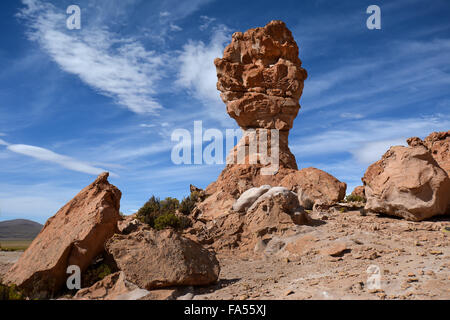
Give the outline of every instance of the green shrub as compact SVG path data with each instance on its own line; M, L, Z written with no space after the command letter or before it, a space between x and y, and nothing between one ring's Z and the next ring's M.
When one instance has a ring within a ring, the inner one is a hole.
M183 229L188 227L192 222L188 219L183 217L179 217L175 215L176 211L181 209L179 201L177 199L169 197L161 201L158 197L152 196L144 205L138 212L137 217L141 222L145 223L158 230L162 230L166 228ZM186 205L186 202L182 202L183 205Z
M352 195L349 195L345 198L346 202L366 202L366 199L363 197L356 195L350 194Z
M196 191L195 191L191 193L189 197L184 197L180 205L179 210L182 214L186 215L190 215L193 211L196 205L201 199L200 194Z
M0 283L0 301L3 300L25 300L25 296L21 293L15 285L9 286Z
M169 197L164 200L160 202L160 215L164 215L174 213L177 211L180 205L178 199L173 198Z
M84 273L82 279L82 287L84 288L89 287L96 283L97 282L102 280L109 275L113 273L113 268L104 262L102 261L100 262L90 266Z
M174 214L172 213L168 213L160 216L155 219L154 224L154 228L157 230L162 230L168 228L179 229L182 227L182 223L181 219Z
M154 225L154 221L160 214L161 203L160 199L155 197L156 196L152 196L144 205L142 208L140 208L137 214L137 218L142 222L152 226Z

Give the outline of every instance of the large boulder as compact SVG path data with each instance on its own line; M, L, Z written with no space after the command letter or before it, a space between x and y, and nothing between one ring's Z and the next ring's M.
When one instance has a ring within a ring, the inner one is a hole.
M308 209L312 208L314 204L325 205L332 205L344 199L345 198L347 185L324 171L314 168L305 168L285 176L281 181L281 185L297 193L299 199L300 205Z
M127 281L135 284L139 287L148 290L159 288L175 286L186 286L207 285L216 282L219 276L220 266L214 254L195 242L181 236L172 230L157 231L149 228L141 227L138 231L125 235L116 235L107 242L106 246L107 250L113 257L119 269L124 272Z
M359 197L363 199L367 198L365 196L365 190L364 186L358 186L352 191L351 195L354 196Z
M90 265L94 258L104 251L104 244L117 230L117 223L121 217L119 213L121 192L107 181L109 173L103 173L90 185L85 188L46 222L45 226L19 260L9 271L2 280L9 284L15 284L29 295L33 297L48 297L58 292L66 282L68 276L67 271L68 266L75 265L83 271Z
M431 152L433 157L442 169L443 168L450 177L450 130L446 132L434 132L424 139L424 143Z
M427 147L423 145L419 139L408 139L409 147L399 146L392 147L383 155L382 159L371 165L366 172L363 179L367 201L365 210L401 217L413 221L420 221L438 215L447 213L450 205L450 180L447 174L438 164Z
M246 234L259 237L265 236L266 234L279 233L284 231L295 225L305 224L309 222L308 215L300 205L298 199L297 195L293 192L283 187L274 187L258 198L247 211L246 216Z

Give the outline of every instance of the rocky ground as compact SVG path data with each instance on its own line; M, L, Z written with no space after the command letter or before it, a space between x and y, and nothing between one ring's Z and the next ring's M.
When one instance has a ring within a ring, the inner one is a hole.
M259 259L238 260L230 256L218 256L222 266L219 286L204 291L198 290L194 299L371 299L450 299L450 262L449 231L450 223L448 218L416 223L393 218L370 215L364 217L357 211L344 213L338 212L326 214L327 219L325 223L317 226L296 226L300 235L310 235L313 242L300 258L292 262L285 258L268 257ZM381 271L381 290L369 290L366 283L369 276L367 270L370 265L377 265ZM346 249L341 256L334 257L321 253L320 246L324 243L345 243ZM326 219L322 216L316 215L316 219Z
M362 217L358 210L345 213L337 212L313 216L325 223L315 226L297 226L298 237L313 239L306 247L302 255L293 261L285 257L271 255L256 259L238 260L230 256L218 256L222 266L221 283L218 288L206 293L199 292L195 299L446 299L450 298L450 268L448 234L449 220L438 220L416 223L392 218L373 215ZM366 271L370 265L379 266L381 273L381 289L377 291L367 289L367 280L370 275ZM344 244L345 248L341 256L333 257L322 253L324 245L331 247L335 244Z
M0 251L0 279L8 270L19 258L22 254L24 252L6 252Z
M227 254L219 254L218 258L222 267L219 284L207 287L187 288L173 292L172 298L177 297L183 299L250 299L398 299L450 299L450 255L449 238L450 218L419 222L410 222L399 219L374 215L361 216L359 210L343 213L336 210L326 214L312 213L311 215L318 223L314 226L296 226L292 233L292 239L303 239L296 248L297 252L301 252L301 256L283 255L284 250L265 250L266 253L255 257L237 258ZM370 275L366 270L372 265L379 266L381 274L381 290L368 289L367 280ZM18 252L0 252L0 273L4 272L22 254ZM330 256L335 246L337 256Z

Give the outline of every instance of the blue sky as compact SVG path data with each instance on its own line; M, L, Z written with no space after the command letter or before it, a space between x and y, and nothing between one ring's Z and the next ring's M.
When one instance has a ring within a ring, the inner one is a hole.
M187 195L190 183L204 188L217 177L225 165L200 165L178 166L171 162L171 132L178 127L193 131L194 120L203 121L203 128L236 128L236 124L228 116L217 92L214 58L220 57L233 32L266 25L270 20L283 20L291 30L300 48L300 57L309 74L301 101L302 108L291 131L290 144L300 168L313 166L329 172L349 185L349 192L358 184L368 165L376 160L392 145L402 144L410 136L424 137L434 131L449 130L450 123L450 2L445 0L351 1L226 1L72 0L68 1L18 0L1 2L0 19L1 41L0 54L0 220L23 218L44 222L103 170L112 172L111 182L123 190L122 211L128 214L137 210L151 195L181 197ZM82 30L66 29L67 7L73 4L81 6ZM366 8L373 3L381 7L382 30L368 30Z

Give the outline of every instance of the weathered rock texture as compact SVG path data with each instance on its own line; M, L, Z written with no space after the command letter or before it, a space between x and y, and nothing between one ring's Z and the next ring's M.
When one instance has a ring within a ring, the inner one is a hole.
M444 169L450 177L450 131L446 132L435 132L431 134L426 138L425 138L424 142L427 147L431 152L434 159L436 160L440 167Z
M182 237L172 230L158 231L141 226L138 230L127 235L116 235L107 242L106 247L108 251L113 257L119 269L124 272L127 281L135 284L140 288L149 290L159 288L174 286L208 285L217 281L220 271L220 266L214 254L193 241Z
M218 89L222 92L221 97L227 105L227 111L230 116L235 119L241 128L245 129L254 128L277 129L283 131L287 131L291 129L295 118L300 108L299 102L303 89L303 82L307 77L306 71L301 67L302 63L299 58L299 49L291 33L284 23L280 21L272 21L263 28L251 29L244 33L238 32L234 33L231 44L226 47L223 58L215 60L218 77Z
M222 251L232 250L236 248L249 252L254 249L259 241L265 241L270 239L275 235L282 235L288 233L294 226L299 225L308 224L310 220L307 214L299 204L297 195L293 192L283 187L273 187L268 190L265 188L254 188L243 194L235 203L234 209L238 212L231 212L221 216L215 220L206 223L198 222L191 229L186 231L187 236L192 236L197 241L204 244L210 244L215 250ZM260 194L260 197L254 197L255 194ZM242 207L238 204L246 204Z
M351 194L352 195L360 197L364 199L366 199L365 193L365 189L364 186L359 186L355 187L355 188Z
M306 168L285 176L281 181L280 184L297 193L299 199L300 205L308 209L312 208L314 204L325 205L332 205L344 199L346 192L347 185L324 171L314 168Z
M282 234L299 224L308 223L308 217L301 205L331 204L340 200L345 196L346 185L322 171L312 168L298 171L296 160L289 148L289 132L300 109L299 101L307 74L299 57L299 49L291 33L282 21L273 21L262 28L250 29L244 33L238 32L233 35L232 41L225 49L223 58L215 60L218 78L217 87L230 115L243 130L243 136L236 146L227 157L227 165L216 181L206 188L206 199L197 205L197 221L190 232L193 237L205 244L211 245L216 250L237 248L253 250L256 242L269 239L272 234ZM287 188L282 192L272 195L271 190L281 186Z
M103 173L90 185L84 189L47 221L43 229L17 263L12 267L4 278L5 282L17 285L31 296L47 297L58 291L65 283L68 276L66 272L69 265L77 265L83 271L90 265L94 258L104 251L104 243L117 231L117 223L121 217L119 213L121 192L107 181L109 173Z
M380 160L370 166L362 179L365 186L365 192L367 199L366 210L402 217L408 220L419 221L438 215L447 213L450 205L450 180L447 174L438 164L427 147L417 138L408 139L409 147L398 146L390 148Z
M228 113L243 130L243 136L227 158L227 166L216 181L206 188L206 193L210 196L199 206L204 218L215 218L226 213L238 197L248 189L264 185L276 186L281 179L285 175L297 169L296 161L288 146L288 135L300 108L299 101L307 75L299 58L299 49L291 33L282 21L273 21L262 28L251 29L243 33L237 32L232 36L232 41L225 49L223 58L215 60L218 78L217 88L221 91L221 97L226 104ZM263 175L261 170L271 166L271 160L267 161L267 156L272 157L272 134L270 129L279 129L279 166L271 175ZM267 152L261 148L260 139L266 136ZM238 161L238 150L245 150L244 161ZM249 145L257 145L256 152L249 150Z
M144 289L141 289L137 286L126 280L123 272L118 272L110 275L99 281L90 287L79 290L73 299L76 300L137 300L148 295L150 292Z

